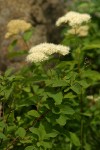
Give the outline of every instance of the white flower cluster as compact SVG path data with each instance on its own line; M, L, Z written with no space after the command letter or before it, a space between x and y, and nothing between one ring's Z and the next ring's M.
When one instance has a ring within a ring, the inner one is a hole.
M64 23L66 23L72 28L70 29L69 29L67 33L80 36L83 37L88 35L88 33L89 27L87 25L83 25L84 22L85 24L89 22L91 18L92 17L88 14L82 14L77 12L71 11L65 14L65 15L61 17L56 21L56 25L59 26Z
M34 62L35 63L47 60L49 59L49 56L55 53L58 53L62 55L67 55L69 52L70 48L66 46L60 45L61 44L57 45L52 43L42 43L33 47L29 50L29 54L26 59L28 63L29 62Z
M43 61L48 60L48 55L47 57L44 53L40 52L36 52L29 54L26 59L28 63L29 62L31 63L34 62L35 63Z
M88 35L89 26L85 25L81 26L78 27L80 28L73 28L68 30L67 33L70 34L77 35L83 37Z
M17 34L23 33L31 28L31 24L26 22L27 21L23 20L15 19L16 20L12 20L8 23L7 28L7 34L6 32L5 38L8 38L14 35L19 35Z
M87 98L88 99L92 101L96 101L95 102L100 100L100 95L99 97L95 97L92 95L88 95Z
M71 11L65 14L65 15L61 17L56 21L56 25L59 26L64 23L68 23L68 25L72 27L75 26L79 26L83 24L84 23L88 23L89 22L91 18L89 14L82 14L77 12Z

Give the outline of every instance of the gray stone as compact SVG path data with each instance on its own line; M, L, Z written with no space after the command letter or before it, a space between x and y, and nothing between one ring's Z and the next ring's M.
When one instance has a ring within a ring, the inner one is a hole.
M12 41L4 39L4 36L6 32L6 26L9 21L13 19L24 19L32 23L32 24L35 28L35 30L32 38L30 43L30 47L34 45L38 44L42 42L47 42L45 41L57 43L60 41L60 33L58 29L55 26L56 19L63 15L64 14L66 10L66 6L64 2L64 0L0 0L0 48L1 46L0 55L0 69L5 70L6 66L10 64L8 59L7 56L7 48L9 44Z

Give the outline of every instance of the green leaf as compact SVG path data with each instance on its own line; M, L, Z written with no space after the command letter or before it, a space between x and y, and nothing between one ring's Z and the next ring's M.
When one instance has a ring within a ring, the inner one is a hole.
M28 129L32 132L32 133L37 135L39 138L39 133L40 135L38 128L31 127L31 128Z
M29 39L32 37L33 31L31 30L29 30L25 32L23 36L23 37L26 42L30 40Z
M67 83L66 80L56 79L52 79L54 80L45 80L46 86L48 86L52 85L54 87L60 87L69 85L68 81Z
M46 137L46 132L44 127L41 123L39 127L40 128L34 128L32 127L28 129L32 132L32 133L37 135L39 139L40 140L44 140Z
M70 89L70 87L67 87L64 91L64 92L68 92Z
M45 136L48 138L53 137L53 138L57 136L59 132L58 132L55 130L54 129L52 133L49 133Z
M66 123L67 117L63 115L59 115L61 116L57 119L56 120L56 121L59 125L64 126Z
M53 85L51 86L56 87L62 87L63 85L63 87L68 85L68 84L65 79L65 81L63 80L59 80L61 79L57 80L54 80Z
M28 129L32 132L32 133L38 136L39 140L42 140L47 139L51 137L53 137L53 138L57 136L58 134L59 133L55 130L50 131L52 130L49 131L52 133L46 133L46 132L44 127L41 123L40 126L37 128L32 127Z
M81 90L82 86L78 83L77 82L75 83L71 86L71 88L75 93L80 94L81 92Z
M86 88L90 85L84 80L80 80L82 81L77 81L77 83L79 83L82 87Z
M84 147L85 149L86 150L91 150L91 144L90 146L87 142Z
M17 43L18 40L16 38L10 45L8 48L8 51L11 52L12 52Z
M15 125L11 125L13 126L7 126L7 133L9 134L16 131L17 130L17 126Z
M92 44L91 42L90 44L84 47L84 48L82 49L87 50L91 49L89 50L94 49L99 49L100 48L100 44L98 43L94 43Z
M0 132L0 139L4 139L4 140L8 138L4 135L4 134Z
M80 145L80 140L79 139L75 133L70 132L70 136L72 143L76 146L80 146L81 144Z
M90 70L87 70L82 73L82 77L86 77L92 79L94 81L100 80L100 73L96 71L92 70L88 69Z
M9 88L8 86L6 90L5 88L5 99L8 99L12 93L14 88L14 85L13 85Z
M73 92L70 92L66 94L65 93L64 98L71 98L71 99L76 97L77 96L71 93Z
M38 143L37 141L37 145L38 147L43 146L45 148L52 148L52 143L50 142L39 141Z
M61 114L66 114L73 115L75 113L74 108L73 110L70 106L62 105L61 104L60 111Z
M52 111L54 114L59 114L60 113L60 109L58 107L54 107L53 106Z
M34 91L34 93L37 93L39 88L39 86L37 85L35 85L32 87Z
M26 134L26 132L24 128L20 127L19 127L17 131L16 130L15 135L20 136L18 137L24 138Z
M21 56L22 56L28 53L26 50L21 50L19 51L15 51L11 52L8 54L8 58L13 58L16 57L14 58Z
M92 117L92 113L86 112L87 113L82 113L83 116Z
M5 77L7 77L11 75L13 71L13 68L8 68L10 69L7 69L5 73Z
M40 115L36 110L32 110L28 112L28 114L29 116L40 117Z
M0 126L2 129L6 127L6 123L5 123L2 121L0 121Z
M53 98L55 102L55 105L58 105L62 103L63 97L62 92L60 92L56 93L52 94L54 93L47 93L48 96Z
M0 79L3 80L3 76L1 75L0 74Z
M23 89L24 91L29 93L31 91L30 88L31 87L24 87Z
M23 150L35 150L34 147L35 146L28 146Z

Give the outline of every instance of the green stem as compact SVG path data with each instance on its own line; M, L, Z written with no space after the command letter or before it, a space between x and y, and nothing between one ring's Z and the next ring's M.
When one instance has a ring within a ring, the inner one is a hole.
M8 147L6 147L6 150L10 150L10 147L15 144L18 139L18 137L14 138L14 139Z
M80 138L81 146L81 150L83 150L84 143L83 139L84 135L83 130L83 114L82 116L83 110L83 97L82 86L81 88L81 92L79 100L80 100L80 112L81 116L80 123L80 136L81 140ZM80 50L79 48L78 55L78 69L79 77L81 80L81 76L80 63Z
M81 115L81 150L83 150L83 119Z
M47 111L43 113L40 117L37 118L33 121L32 126L35 126L36 123L40 121L44 118L45 118L45 117L49 112L51 110L47 110ZM14 145L17 141L19 138L20 137L17 137L15 138L11 141L9 146L7 146L6 150L10 150L11 145ZM26 130L27 132L29 130L29 126Z
M20 35L28 51L30 48L29 47L22 34Z
M40 121L44 118L45 118L45 117L49 112L51 110L47 110L47 111L43 113L40 117L37 118L33 121L32 126L35 126L36 123Z
M81 124L80 132L81 138L81 150L83 150L84 141L83 140L83 135L84 137L83 130L83 114L82 116L83 110L83 98L82 89L81 87L81 91L80 102L80 108L81 120L80 124Z

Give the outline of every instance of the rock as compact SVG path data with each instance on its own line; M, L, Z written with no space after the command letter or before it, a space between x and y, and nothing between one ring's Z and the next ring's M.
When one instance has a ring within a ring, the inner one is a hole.
M0 55L0 70L5 70L7 66L8 65L10 64L9 60L7 57L8 50L7 52L8 46L11 41L9 40L5 40L4 36L6 32L6 26L9 21L13 19L24 19L30 22L35 27L35 31L32 38L30 43L30 47L34 45L38 44L42 42L47 42L45 41L57 43L60 41L60 34L59 30L55 27L55 23L58 17L62 16L65 12L66 10L66 6L64 2L64 0L0 0L0 48L1 46Z

